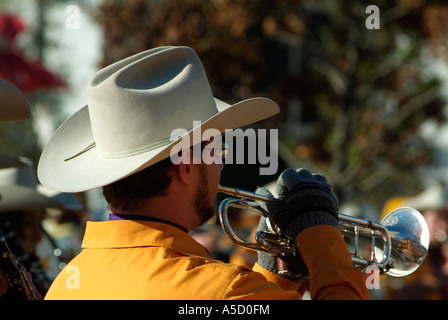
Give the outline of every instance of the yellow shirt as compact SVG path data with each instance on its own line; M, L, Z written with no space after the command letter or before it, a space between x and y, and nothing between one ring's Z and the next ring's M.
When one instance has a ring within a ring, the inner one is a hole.
M158 222L124 220L120 221L88 222L82 246L83 251L65 267L54 281L45 299L140 299L187 300L200 299L205 300L220 299L300 299L299 285L269 272L256 264L253 271L247 267L224 263L210 258L206 249L185 232L173 226ZM350 266L344 265L341 271L329 272L317 267L316 276L320 284L316 287L311 280L311 292L319 296L333 298L368 298L362 274L359 270L351 266L351 259ZM337 269L342 260L339 256L332 262ZM328 263L328 256L322 262ZM325 230L315 231L320 234Z

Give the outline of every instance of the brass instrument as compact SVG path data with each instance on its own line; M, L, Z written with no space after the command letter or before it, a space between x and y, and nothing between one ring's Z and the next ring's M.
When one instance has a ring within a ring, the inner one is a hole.
M353 248L351 254L353 265L363 270L371 265L375 265L381 272L396 277L406 276L417 270L426 257L429 246L429 229L422 215L416 209L404 207L391 212L379 223L339 213L339 229L343 236L351 239ZM234 207L245 210L256 211L260 213L261 209L257 207L255 201L276 202L282 200L234 188L219 186L218 191L238 198L228 198L222 201L219 207L219 219L224 230L234 243L251 250L262 251L277 255L298 253L299 249L296 242L289 239L267 220L270 232L256 232L255 242L248 242L237 234L230 225L228 217L228 209ZM369 241L370 253L368 258L360 255L360 240Z
M10 289L14 290L17 295L19 299L30 300L38 300L38 294L28 279L26 275L26 271L24 267L17 259L10 249L3 234L0 229L0 270L7 281Z

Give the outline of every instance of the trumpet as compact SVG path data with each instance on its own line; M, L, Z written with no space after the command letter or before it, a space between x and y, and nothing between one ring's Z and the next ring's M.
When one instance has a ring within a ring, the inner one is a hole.
M26 271L23 265L18 261L16 257L11 251L1 230L0 231L0 251L2 254L0 257L0 270L3 274L7 280L9 287L13 290L19 299L28 300L38 300L37 296L38 294L28 279L26 275Z
M372 265L376 266L382 274L386 274L396 277L403 277L409 275L419 268L426 256L429 248L429 230L426 222L421 213L411 207L402 207L389 212L380 223L339 213L339 229L348 247L351 256L353 265L363 270ZM220 204L218 214L222 228L234 243L251 250L267 252L277 256L290 254L295 256L301 251L296 242L288 238L267 218L265 218L270 232L258 231L255 236L255 242L248 241L236 233L231 227L228 216L229 209L234 208L253 211L263 214L263 210L257 202L264 202L279 203L283 200L238 189L219 185L218 191L236 198L225 198ZM360 241L366 241L370 250L367 254L361 255Z

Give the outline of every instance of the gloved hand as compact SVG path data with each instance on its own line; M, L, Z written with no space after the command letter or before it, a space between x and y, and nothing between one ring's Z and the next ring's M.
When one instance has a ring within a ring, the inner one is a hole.
M273 273L278 274L288 279L301 284L307 277L309 273L306 265L299 251L294 254L278 254L259 251L257 251L258 257L257 264ZM268 226L269 219L267 217L261 216L257 229L257 232L263 232L272 233L274 232L272 224ZM258 188L256 193L270 197L274 197L267 188ZM265 206L262 210L268 210Z
M302 283L307 277L309 273L305 263L299 252L295 254L277 254L279 255L268 253L269 252L257 251L258 258L257 263L263 268L268 270L273 273L277 274L297 283ZM261 231L271 233L273 232L268 226L266 217L262 216L261 217L258 225L257 232Z
M263 268L268 270L273 273L277 273L278 271L276 259L276 256L267 252L257 251L258 258L257 263ZM272 230L270 230L267 224L267 218L261 215L257 229L257 232L267 232L272 233Z
M312 174L306 169L299 169L296 171L292 169L286 169L279 177L277 181L276 191L279 199L285 200L278 204L261 202L260 206L264 208L268 217L280 230L284 234L291 240L296 240L298 234L302 231L310 227L318 225L331 225L337 227L339 223L338 214L338 203L327 180L323 175L317 174ZM255 193L270 195L270 192L265 188L258 188Z

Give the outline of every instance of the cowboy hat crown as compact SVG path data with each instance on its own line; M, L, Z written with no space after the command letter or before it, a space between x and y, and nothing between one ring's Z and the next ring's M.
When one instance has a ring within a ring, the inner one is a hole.
M134 173L170 156L170 150L182 137L175 141L171 141L171 132L176 129L183 128L188 136L212 127L222 132L262 120L279 112L279 106L268 98L251 98L232 105L214 98L202 64L195 51L188 47L161 47L142 52L117 62L99 71L88 81L86 91L88 105L82 108L63 123L54 134L42 153L38 167L38 176L42 184L52 189L67 192L83 191L107 185ZM201 125L193 128L194 121L199 121Z
M121 157L131 154L141 153L161 145L170 143L170 135L173 128L184 128L188 130L192 128L193 121L198 120L204 122L218 112L203 68L198 57L192 49L185 47L176 48L170 47L162 47L138 54L112 65L98 72L89 82L87 86L87 92L91 123L96 145L104 157ZM102 125L106 122L107 126Z

